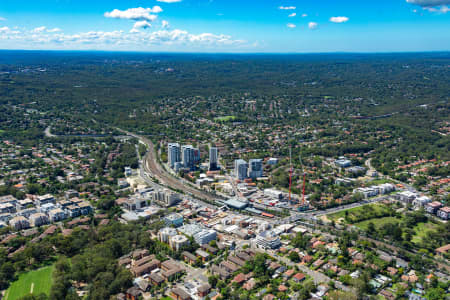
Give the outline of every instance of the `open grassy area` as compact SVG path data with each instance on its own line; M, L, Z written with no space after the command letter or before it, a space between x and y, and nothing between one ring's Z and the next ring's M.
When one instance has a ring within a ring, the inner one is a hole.
M395 184L396 183L392 180L388 179L375 179L370 181L370 185L379 185L387 183L391 183Z
M372 210L376 213L381 213L387 208L383 205L379 204L369 204L353 208L346 210L341 211L327 215L328 220L333 220L335 221L341 218L345 218L346 212L350 217L355 216L357 216L365 214L368 210Z
M353 224L355 226L364 230L367 230L368 224L371 222L373 222L375 226L375 228L379 229L380 228L385 224L390 223L397 223L401 221L402 220L394 217L383 217L381 218L377 218L364 221Z
M20 298L32 292L32 294L37 295L43 293L49 295L52 283L52 276L54 265L46 267L20 275L18 280L12 283L6 293L4 300L15 300Z
M414 228L414 229L416 233L413 237L412 240L413 243L418 243L422 242L422 239L426 234L429 230L430 231L434 230L439 226L435 224L430 222L426 222L428 223L418 223Z
M232 121L236 119L236 117L234 116L223 116L221 117L217 117L214 119L215 121L224 122Z

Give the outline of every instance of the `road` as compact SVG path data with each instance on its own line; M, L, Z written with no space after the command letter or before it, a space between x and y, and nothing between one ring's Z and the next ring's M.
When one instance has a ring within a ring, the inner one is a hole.
M56 137L56 135L53 135L51 132L51 127L49 126L45 129L44 133L46 137Z

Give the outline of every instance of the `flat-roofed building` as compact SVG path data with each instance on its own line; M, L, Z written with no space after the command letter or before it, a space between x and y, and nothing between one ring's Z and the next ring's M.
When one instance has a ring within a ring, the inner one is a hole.
M175 236L178 234L176 229L170 227L166 227L161 229L160 230L158 233L158 237L160 241L168 244L171 237Z
M49 222L48 216L42 213L37 213L32 215L31 215L29 219L30 221L30 225L36 227L48 224Z
M52 222L56 222L61 221L67 218L67 214L60 208L58 208L51 210L48 214L50 219Z
M208 244L212 241L217 239L217 233L213 229L209 229L207 230L203 230L193 235L194 239L199 245Z
M48 203L52 203L55 204L56 202L54 196L50 194L45 194L47 195L38 196L35 201L36 206L40 207L40 206Z
M275 249L279 247L280 247L281 243L279 236L274 233L276 232L268 230L270 231L264 231L258 234L255 240L256 245L261 248L266 249Z
M180 250L183 246L185 246L189 244L189 241L187 237L183 235L177 235L172 237L171 237L169 241L169 244L172 249L176 251Z
M29 222L26 218L22 216L12 218L9 222L9 225L15 229L18 230L26 229L30 227L30 223Z
M183 222L184 220L182 215L177 213L173 213L164 217L164 221L166 225L167 226L171 226L178 227L183 225Z

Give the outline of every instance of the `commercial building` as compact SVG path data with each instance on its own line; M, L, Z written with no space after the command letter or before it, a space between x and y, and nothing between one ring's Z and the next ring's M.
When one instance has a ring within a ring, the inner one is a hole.
M198 151L198 149L195 149L192 145L183 145L181 149L181 152L182 160L184 168L192 169L194 166L196 158L195 151L196 150Z
M228 206L228 207L240 210L246 208L248 204L248 203L240 201L237 199L233 199L235 198L231 199L230 199L224 203Z
M275 249L279 247L280 247L281 243L279 236L273 231L268 230L270 231L264 231L258 234L256 238L255 237L255 242L258 247L265 249Z
M205 229L201 226L197 224L186 224L176 229L178 230L178 231L190 237L193 237L196 233L200 232Z
M170 237L169 242L170 247L174 250L177 251L181 249L184 246L189 244L189 241L187 237L183 235L177 235Z
M248 164L245 160L241 159L237 159L239 160L235 160L234 167L235 177L240 180L243 180L247 178L248 168Z
M164 221L167 227L173 225L174 227L178 227L183 225L183 216L180 214L176 213L172 213L164 217Z
M209 170L212 171L217 170L218 168L218 151L217 147L211 147L209 150Z
M170 167L173 168L174 168L175 163L179 162L181 161L181 157L180 146L178 143L169 143L168 146L168 162Z
M250 159L249 163L249 167L248 176L249 177L253 179L259 178L263 176L263 163L262 159Z
M216 231L215 231L211 229L207 230L203 230L193 235L195 242L200 245L207 244L212 241L217 239L217 235Z
M181 201L181 198L179 194L171 191L167 189L163 189L163 190L152 191L151 196L152 200L160 203L167 207L173 206L174 205Z
M165 243L169 243L170 238L176 235L177 235L177 233L176 229L169 227L164 227L166 228L162 228L158 233L158 237L160 241Z
M347 159L344 157L339 157L339 159L335 160L335 164L337 167L344 168L350 167L352 165L351 161Z
M281 191L273 189L264 189L264 195L266 196L280 200L282 200L284 196L284 193Z

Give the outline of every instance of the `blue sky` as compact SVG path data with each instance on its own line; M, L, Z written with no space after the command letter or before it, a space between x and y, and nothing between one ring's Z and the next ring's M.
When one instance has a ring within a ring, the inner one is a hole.
M151 51L201 52L373 52L420 51L450 51L450 0L282 0L140 0L20 0L0 0L0 49L41 49Z

